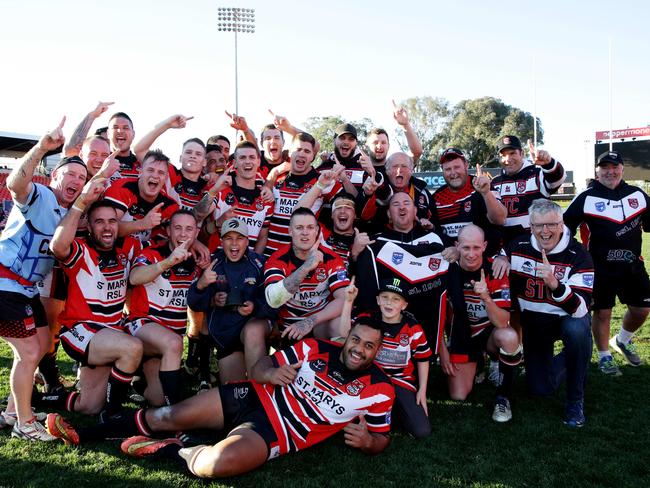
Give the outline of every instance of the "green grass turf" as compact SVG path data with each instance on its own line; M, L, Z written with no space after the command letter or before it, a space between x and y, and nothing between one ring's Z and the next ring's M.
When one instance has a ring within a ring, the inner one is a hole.
M428 439L416 441L397 430L388 450L381 455L369 457L346 447L339 435L312 449L272 461L253 473L212 483L211 486L303 486L308 487L339 486L544 487L644 487L650 485L650 406L650 326L646 323L635 339L644 363L640 368L622 366L623 376L618 378L604 377L598 373L594 353L586 393L587 426L577 431L563 426L563 391L548 401L526 397L523 378L517 378L513 400L513 420L503 426L490 420L494 388L488 384L478 385L467 402L454 402L447 399L446 386L440 369L434 366L430 386L430 415L433 431ZM0 486L113 487L140 487L203 486L207 483L196 479L174 463L127 459L119 453L119 441L110 441L73 448L60 443L34 444L9 438L9 431L0 432ZM0 346L0 397L7 397L11 355L3 342ZM619 305L614 309L613 331L619 328L624 309ZM71 361L60 352L60 363L64 373L71 376ZM650 242L646 239L643 255L650 256ZM78 415L72 421L90 422Z

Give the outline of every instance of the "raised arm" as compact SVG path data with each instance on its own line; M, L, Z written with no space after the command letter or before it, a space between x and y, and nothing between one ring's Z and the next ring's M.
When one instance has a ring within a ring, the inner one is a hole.
M149 132L142 137L134 147L134 152L138 160L142 161L146 153L156 140L159 137L170 128L185 128L187 121L193 119L193 116L188 117L180 114L176 114L171 116L159 123Z
M187 249L191 240L187 240L173 250L169 256L163 260L152 264L141 266L137 266L132 269L129 276L129 283L134 286L145 284L153 281L164 272L181 262L191 257L191 253Z
M95 109L87 114L74 131L64 148L64 156L69 157L74 156L78 156L81 150L83 144L94 121L109 109L108 108L115 102L102 102L100 101Z
M70 247L75 238L80 218L88 206L97 200L104 191L104 179L99 178L89 181L84 187L81 194L77 198L57 227L50 243L50 248L55 257L59 260L64 260L70 255Z
M410 123L408 113L404 107L398 107L393 99L394 114L393 114L396 121L404 130L408 146L413 158L414 165L417 163L423 152L422 146Z
M20 162L10 173L6 181L8 190L9 190L14 201L20 204L25 204L29 195L32 190L32 180L34 172L40 161L44 157L47 152L54 150L61 146L65 141L62 129L65 123L65 115L57 127L43 136L36 145L21 158Z

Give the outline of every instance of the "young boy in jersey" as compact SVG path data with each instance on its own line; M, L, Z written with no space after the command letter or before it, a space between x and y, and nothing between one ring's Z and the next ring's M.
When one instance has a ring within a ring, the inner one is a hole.
M408 305L403 288L400 287L400 279L396 278L391 281L386 281L380 284L377 296L379 311L358 314L353 324L367 324L382 330L382 343L376 357L375 361L390 378L395 390L395 399L394 410L406 431L417 439L427 437L431 432L428 414L426 393L431 353L422 327L409 312L404 311ZM345 302L341 318L341 330L344 335L350 330L352 305L358 292L353 281L346 289Z

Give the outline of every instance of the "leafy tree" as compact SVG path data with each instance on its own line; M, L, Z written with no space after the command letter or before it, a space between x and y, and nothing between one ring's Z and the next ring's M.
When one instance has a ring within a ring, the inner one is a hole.
M334 146L333 142L335 134L335 130L338 125L348 122L354 126L357 130L358 146L364 146L368 133L375 125L369 118L363 118L356 121L352 120L348 121L344 120L340 115L335 116L315 117L310 117L305 123L305 130L315 137L321 144L321 151L328 151L330 152L334 150Z
M500 136L510 134L518 136L525 146L527 139L533 139L533 118L531 114L506 104L500 100L492 97L481 98L461 101L453 108L449 122L434 145L434 150L438 155L444 148L452 146L461 149L465 152L472 163L486 164L488 166L498 166L498 160L496 156L496 142ZM538 144L543 142L543 131L541 127L541 123L538 118L537 128L538 132Z
M439 142L441 136L447 124L450 113L448 101L442 98L436 98L428 96L409 98L399 103L407 110L412 128L422 144L423 152L418 164L418 169L424 170L431 169L437 166L437 155L436 148ZM402 133L397 136L398 144L403 151L409 151L405 135Z

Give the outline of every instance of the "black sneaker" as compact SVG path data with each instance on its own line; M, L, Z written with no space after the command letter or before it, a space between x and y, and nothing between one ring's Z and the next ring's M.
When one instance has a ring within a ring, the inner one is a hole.
M579 428L585 426L586 420L583 409L583 404L580 400L579 402L568 402L565 411L565 415L564 424L570 427L575 428Z

